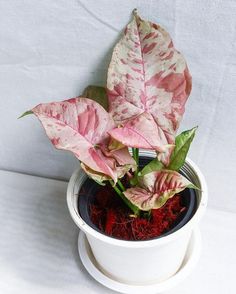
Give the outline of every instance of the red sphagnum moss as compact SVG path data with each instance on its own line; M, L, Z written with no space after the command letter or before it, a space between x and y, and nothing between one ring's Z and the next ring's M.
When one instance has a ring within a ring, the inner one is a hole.
M99 230L112 237L125 240L148 240L159 236L171 229L177 220L182 214L185 209L181 202L181 197L178 193L172 198L168 200L166 204L159 209L152 210L150 217L142 218L133 217L130 211L114 193L111 188L106 187L100 189L97 193L95 203L90 205L90 216L93 223Z

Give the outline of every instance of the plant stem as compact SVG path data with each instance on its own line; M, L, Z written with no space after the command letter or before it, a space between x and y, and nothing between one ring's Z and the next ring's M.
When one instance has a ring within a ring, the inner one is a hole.
M124 186L120 180L117 181L117 182L119 186L122 191L122 192L126 190Z
M133 212L136 216L139 216L140 211L139 208L132 204L124 195L114 183L112 180L109 180L109 181L111 185L119 196L124 202Z
M150 209L147 213L147 217L149 221L150 220L152 213L152 211Z
M139 148L132 148L133 157L136 162L137 168L134 174L135 176L135 178L137 178L139 170Z

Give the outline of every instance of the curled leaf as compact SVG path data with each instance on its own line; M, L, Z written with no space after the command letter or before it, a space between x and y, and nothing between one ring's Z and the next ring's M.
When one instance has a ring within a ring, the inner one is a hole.
M111 136L125 145L132 147L150 149L154 149L161 153L166 151L166 146L174 144L174 138L184 111L184 107L191 90L191 78L185 61L182 55L174 48L173 43L168 33L161 27L157 24L142 20L137 14L128 25L123 36L117 44L114 49L108 72L107 86L108 90L109 106L110 111L118 127L110 131ZM165 163L168 163L168 158L164 158ZM170 152L165 154L169 156Z
M128 199L132 203L142 210L147 211L151 209L155 209L159 208L165 204L168 199L172 197L176 194L188 187L191 188L198 188L193 185L190 181L180 174L174 171L168 170L163 170L161 171L155 171L145 175L141 181L141 187L135 187L125 190L124 194Z
M112 138L111 137L110 142L108 148L110 151L114 150L118 150L123 148L126 146L124 145L120 142Z
M81 167L87 175L100 185L105 185L104 181L110 180L110 177L102 173L97 172L94 170L93 170L83 163L81 161Z

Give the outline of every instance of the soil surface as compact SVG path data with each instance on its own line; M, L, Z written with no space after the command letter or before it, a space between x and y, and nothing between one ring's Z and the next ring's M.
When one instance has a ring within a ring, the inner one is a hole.
M150 215L144 214L140 217L134 217L131 212L111 187L107 186L100 188L96 195L95 202L90 207L90 216L91 220L96 227L104 233L112 237L124 240L148 240L159 236L167 232L174 227L185 211L185 207L181 202L181 195L177 194L166 202L164 206L159 209L152 210Z

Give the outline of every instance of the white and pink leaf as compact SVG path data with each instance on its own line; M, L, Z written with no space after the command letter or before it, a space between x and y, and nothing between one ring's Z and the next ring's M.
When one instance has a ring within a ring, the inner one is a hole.
M135 163L133 159L129 154L127 147L112 151L108 151L108 146L110 139L108 132L116 125L110 115L106 112L104 108L96 102L86 98L74 98L60 102L41 104L32 109L33 113L39 118L50 140L56 148L70 151L87 167L90 175L95 174L103 174L114 180L116 182L118 177L129 167L135 168Z
M151 209L155 209L159 208L165 204L167 200L183 190L188 187L191 188L197 188L187 179L176 171L166 170L159 171L155 171L148 174L142 177L140 185L142 187L134 187L126 190L124 193L128 200L142 210L147 211Z
M110 65L108 71L108 76L107 83L110 111L118 127L119 128L110 131L111 136L128 146L141 148L154 149L162 153L168 145L174 144L174 138L184 111L184 107L191 90L191 77L188 70L187 65L182 55L174 48L173 43L168 33L157 24L142 20L137 14L128 25L122 37L115 47L113 53ZM170 152L166 152L165 163L168 163Z

